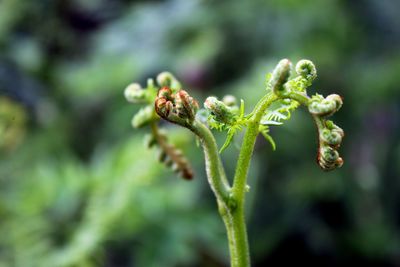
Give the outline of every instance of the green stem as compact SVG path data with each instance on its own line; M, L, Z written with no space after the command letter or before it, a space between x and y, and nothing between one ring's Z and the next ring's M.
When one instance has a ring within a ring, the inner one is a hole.
M261 99L257 105L253 113L252 119L250 119L240 152L235 174L233 187L230 189L218 151L217 145L211 132L205 125L198 121L194 121L189 128L200 138L205 154L206 167L208 180L211 187L217 198L218 208L227 230L231 262L231 267L250 267L250 257L244 211L245 193L247 185L246 181L251 158L253 152L256 139L259 132L260 121L265 111L278 97L271 93Z
M227 232L231 263L231 267L248 267L250 263L246 229L244 216L243 207L238 207L235 200L231 197L231 189L228 183L218 151L217 145L213 136L209 129L205 125L195 120L190 128L200 139L204 149L207 175L210 185L217 198L218 208L226 228Z
M247 183L246 183L248 171L250 164L251 158L254 148L256 138L259 132L259 127L262 116L267 108L278 98L275 94L271 93L263 97L257 105L253 113L253 118L249 121L248 125L240 152L236 169L232 191L233 197L239 204L244 205L244 196L246 189Z
M248 241L246 225L245 219L244 206L239 204L239 206L233 211L232 218L232 227L233 237L235 244L235 250L236 254L235 258L231 258L231 267L250 267L250 257ZM244 203L244 201L241 202Z
M200 139L202 144L205 156L206 169L208 181L213 191L217 198L217 200L223 203L228 204L230 191L231 190L218 152L218 148L214 137L208 128L204 124L196 120L190 125L189 129L195 133Z
M223 203L218 202L219 212L224 223L227 233L229 249L231 266L233 266L231 267L237 266L238 250L236 244L238 244L235 237L234 230L232 215L232 214L229 209L228 206Z
M240 238L236 237L237 233L233 218L232 212L235 208L235 204L231 199L230 195L231 189L227 180L214 137L208 128L200 122L194 121L190 128L200 139L204 150L206 166L206 169L208 181L217 199L218 209L221 216L226 227L229 247L231 263L231 267L238 267L243 265L237 265L240 251L237 247L240 242Z
M277 96L271 93L262 98L255 108L253 116L248 125L240 152L235 174L231 197L236 204L236 208L234 210L230 210L232 233L234 241L236 257L231 262L231 267L250 267L250 258L244 210L245 199L245 195L247 184L246 182L252 154L253 154L256 138L259 132L259 126L261 118L265 111L277 98Z

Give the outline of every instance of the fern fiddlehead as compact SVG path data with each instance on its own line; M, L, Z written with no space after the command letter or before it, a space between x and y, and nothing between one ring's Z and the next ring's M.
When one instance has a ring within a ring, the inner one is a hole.
M160 73L156 78L158 86L150 79L146 89L142 89L139 84L132 84L125 90L125 96L130 103L146 104L135 116L132 122L134 127L141 127L145 125L151 125L152 131L150 145L158 145L160 153L160 160L180 173L182 177L189 179L193 176L193 172L182 152L167 142L167 136L158 130L158 122L160 118L184 127L195 133L200 140L204 151L207 177L212 190L216 197L219 211L227 229L232 267L250 267L250 262L244 214L245 193L248 192L247 177L251 158L257 136L261 133L271 144L275 151L276 144L269 133L271 127L279 126L291 118L291 114L301 105L305 106L313 118L318 130L318 149L317 160L320 167L324 170L332 170L342 166L343 160L339 155L338 151L344 136L343 130L327 118L331 116L339 110L343 103L342 99L339 95L333 94L326 97L316 94L310 97L307 93L307 89L317 77L317 71L314 64L308 60L300 60L296 65L295 69L296 75L292 75L292 63L287 59L282 59L271 73L267 75L266 84L266 94L249 114L245 114L244 101L238 106L235 97L229 95L220 100L216 97L208 97L204 104L204 109L198 112L199 108L198 102L182 89L180 84L173 75L167 72ZM238 159L232 185L229 183L219 154L230 144L236 133L246 129ZM208 127L221 131L227 131L227 137L219 152L215 139ZM207 119L203 122L204 113Z
M182 102L186 95L182 92L178 93L177 108L166 101L173 96L173 91L177 91L180 86L180 84L173 75L168 72L162 72L157 77L157 83L164 88L160 93L152 78L148 80L146 88L142 88L139 83L132 83L124 90L124 95L127 101L134 104L141 104L143 107L132 117L132 125L134 128L138 128L150 125L151 133L147 143L148 147L152 147L156 146L158 150L158 160L163 163L167 167L180 174L182 178L189 180L193 178L193 170L188 161L180 149L176 148L172 143L168 142L167 135L160 130L158 126L158 123L160 119L156 112L154 101L156 97L160 102L164 101L164 106L159 108L158 111L162 113L168 113L171 117L176 116L180 118L185 111L185 104ZM196 113L193 110L189 112ZM163 96L165 100L161 100Z
M148 141L148 147L158 146L159 152L158 158L160 162L163 162L166 166L171 168L174 172L179 173L182 178L189 180L193 178L193 170L189 162L181 150L177 148L172 144L168 142L168 139L166 134L159 130L157 124L153 123L151 126L152 132L150 137Z
M173 123L186 127L190 126L194 119L199 106L198 105L197 101L192 98L186 91L180 90L174 94L170 88L165 86L161 88L158 92L155 102L155 110L158 115L162 118Z
M282 71L274 71L271 78L270 87L272 89L277 87L275 81L287 81L279 86L280 90L275 90L274 93L284 100L289 99L292 101L287 110L282 103L277 110L268 111L264 116L269 125L280 125L282 120L286 120L290 116L290 111L294 110L301 104L307 107L315 122L318 132L318 137L317 162L322 169L327 171L332 170L343 165L343 160L339 155L338 150L344 136L343 130L332 122L325 118L331 116L339 110L343 104L342 98L336 94L332 94L324 98L321 94L316 94L311 97L307 96L307 89L312 83L317 76L317 72L315 66L311 61L303 59L297 63L295 69L298 76L288 80L288 76L290 65L286 60L282 60L277 66L275 70L279 69ZM289 116L285 116L285 111ZM279 75L282 77L273 77Z

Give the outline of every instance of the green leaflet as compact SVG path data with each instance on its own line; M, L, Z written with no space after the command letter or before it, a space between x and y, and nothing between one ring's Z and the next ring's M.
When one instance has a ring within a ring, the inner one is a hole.
M244 126L240 124L236 124L228 129L227 137L223 145L219 151L219 153L221 153L229 146L232 141L234 136L237 132L242 130L242 126Z
M271 145L274 152L276 149L276 144L271 135L269 135L269 127L266 125L264 125L260 124L259 129L259 131L264 137Z
M289 99L284 99L276 103L275 107L266 111L262 118L260 123L259 132L265 137L268 142L270 142L274 151L276 149L276 145L273 139L269 134L269 126L277 126L282 125L284 121L291 119L291 112L298 108L300 104L297 101Z
M283 124L283 121L288 120L291 118L291 112L298 108L300 104L297 101L289 99L285 99L278 102L276 106L272 109L266 111L263 117L262 116L261 124L268 125L279 125Z

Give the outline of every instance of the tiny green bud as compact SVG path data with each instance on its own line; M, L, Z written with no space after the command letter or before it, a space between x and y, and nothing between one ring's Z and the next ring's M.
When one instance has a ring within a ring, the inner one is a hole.
M147 79L147 87L148 89L153 88L155 88L154 80L152 78L148 78L150 79Z
M204 103L204 107L208 110L209 110L215 121L223 123L230 124L234 118L235 115L231 108L223 102L218 100L216 97L208 97Z
M231 95L225 95L222 100L223 103L230 107L238 105L237 104L237 100L235 96Z
M312 61L304 59L302 60L300 60L296 65L296 73L304 78L308 81L311 82L317 77L317 73L316 68Z
M284 86L283 86L288 80L290 75L291 67L291 62L287 59L282 59L275 68L273 72L269 82L269 86L273 91L273 92L277 94L282 93L283 89L284 91Z
M142 87L137 83L133 83L129 85L128 85L124 91L124 95L127 101L133 103L146 103L146 91L142 89Z
M157 82L161 87L165 86L170 87L172 82L173 76L170 72L160 72L162 73L158 74L157 79L156 77Z
M170 88L174 90L174 91L180 89L181 86L179 82L175 77L175 76L170 73L171 72L163 72L159 73L156 79L159 86L163 87L165 86Z

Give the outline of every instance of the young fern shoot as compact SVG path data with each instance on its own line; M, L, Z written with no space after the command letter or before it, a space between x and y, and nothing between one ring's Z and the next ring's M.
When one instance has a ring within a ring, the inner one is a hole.
M239 106L234 96L228 95L221 100L213 96L207 98L201 111L198 102L182 89L177 79L171 73L163 72L156 77L157 85L150 78L145 89L135 83L128 86L125 90L125 97L130 102L144 105L133 118L132 125L136 128L149 125L151 129L150 146L157 146L160 152L160 160L187 179L192 179L193 172L182 152L169 143L166 137L159 128L159 120L163 119L186 128L195 134L201 142L205 157L205 168L209 184L216 197L219 212L226 227L230 254L231 267L250 267L250 261L244 212L245 194L248 190L247 181L248 172L257 136L261 133L270 143L275 151L276 145L269 133L269 127L278 126L291 118L291 114L301 105L305 107L312 116L318 131L318 144L317 161L322 170L329 171L342 166L343 160L339 155L338 150L344 136L343 130L331 121L327 119L341 108L343 102L341 96L334 94L324 97L318 94L308 96L307 89L318 75L313 63L308 60L300 60L295 66L295 75L291 75L292 67L291 62L287 59L282 59L273 71L266 76L265 94L249 114L245 114L244 103L242 99ZM220 155L229 145L236 134L245 129L234 176L231 183L227 179ZM227 132L226 140L219 150L211 129ZM203 118L206 113L206 122Z

